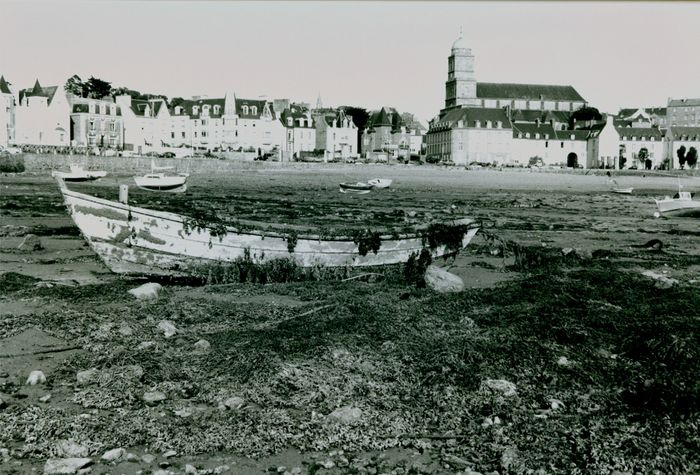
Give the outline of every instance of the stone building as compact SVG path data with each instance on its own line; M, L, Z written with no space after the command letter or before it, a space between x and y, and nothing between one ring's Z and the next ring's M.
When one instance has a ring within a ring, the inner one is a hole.
M379 110L370 112L366 127L363 132L361 144L361 152L363 156L368 157L375 155L390 158L408 158L410 153L411 135L403 119L396 109L389 107L383 107Z
M227 134L225 112L226 98L207 98L199 97L188 100L184 100L169 109L171 129L170 136L166 139L169 145L176 147L188 146L194 149L202 149L211 150L223 148Z
M70 96L71 109L70 120L70 139L73 146L84 146L117 149L123 147L123 121L120 108L111 100L101 100Z
M19 91L19 102L15 109L15 143L20 144L59 146L68 146L70 142L70 105L67 95L61 86L42 87L37 79L33 88L24 89Z
M9 85L3 76L0 76L0 147L7 147L9 144L14 143L15 129L15 99Z
M122 115L123 125L123 138L124 148L141 154L153 150L157 151L168 145L171 135L171 124L169 111L165 100L160 98L148 99L134 99L128 95L122 95L115 98Z
M668 121L667 126L671 127L675 126L686 127L695 127L700 126L700 98L693 98L673 99L669 98L667 105L667 117Z
M324 161L328 161L338 159L345 159L357 157L358 130L351 116L345 114L343 108L336 111L327 112L316 116L316 150L324 150Z
M309 152L315 150L316 146L316 127L312 116L309 110L300 106L292 103L288 108L281 112L280 120L285 129L285 139L283 149L286 156L296 158L300 157L301 152Z

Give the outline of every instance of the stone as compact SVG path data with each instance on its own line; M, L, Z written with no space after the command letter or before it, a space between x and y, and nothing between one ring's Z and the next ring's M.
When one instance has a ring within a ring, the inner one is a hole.
M146 341L141 343L136 347L137 352L138 351L142 351L150 348L156 345L154 341Z
M139 458L136 454L132 453L127 453L125 459L130 462L135 462L139 460Z
M551 409L556 411L565 407L565 404L560 400L553 398L549 399Z
M190 464L186 464L185 467L185 474L194 475L195 475L199 472L198 471L194 466Z
M459 470L464 470L469 468L469 463L465 460L455 455L451 454L445 454L443 457L444 461L453 468Z
M482 382L483 386L506 397L511 397L516 395L516 385L506 380L489 379Z
M0 460L4 461L5 462L9 461L10 459L11 458L9 449L5 448L0 448Z
M119 328L118 331L122 336L129 336L133 335L133 330L128 324L124 323L122 323Z
M562 249L561 252L563 256L567 256L575 252L573 248L568 247Z
M107 462L116 462L120 460L126 456L126 450L123 448L115 448L105 452L100 459Z
M661 289L667 289L678 283L678 280L666 276L658 273L651 270L647 270L642 272L643 276L653 279L655 282L655 287Z
M158 328L163 334L164 338L169 338L173 336L177 333L177 329L172 321L166 320L161 320L158 324Z
M161 284L155 283L147 283L135 288L128 291L128 293L134 296L135 298L140 300L157 299L162 288Z
M95 383L99 380L100 372L95 368L91 368L91 369L80 371L76 374L76 380L79 385L87 385Z
M336 420L343 423L350 423L358 421L362 416L362 411L358 408L350 406L344 406L337 409L330 413L328 417Z
M44 475L63 474L73 474L78 473L78 471L92 464L92 459L84 457L86 458L55 458L47 460L44 467Z
M557 365L561 366L562 367L568 367L572 364L571 363L566 356L560 356L557 361Z
M173 457L177 455L177 452L173 450L168 450L162 454L163 457L167 459Z
M195 343L194 347L197 352L203 352L201 353L207 352L209 351L211 347L210 343L207 340L201 339Z
M43 250L44 248L39 237L33 234L27 234L19 245L17 249L23 251L36 251Z
M149 404L155 404L159 402L163 401L167 399L166 395L162 392L158 391L149 391L144 393L143 398L144 401Z
M129 365L125 367L125 376L129 379L133 381L139 381L144 376L144 372L143 368L139 365Z
M518 457L516 449L512 448L508 448L504 450L501 456L501 467L507 470L514 465Z
M39 401L42 402L46 403L47 402L51 399L51 394L47 394L39 398Z
M233 410L237 410L241 408L244 404L245 402L243 398L238 397L234 396L234 397L227 398L227 399L223 401L223 406L227 409Z
M156 457L154 455L150 454L144 454L141 458L142 462L147 463L145 464L150 464L154 462Z
M181 408L183 409L174 410L173 412L176 416L184 418L189 417L193 414L193 412L191 408Z
M434 265L429 265L425 274L425 280L428 287L437 292L443 293L458 292L462 291L464 288L464 282L460 277Z
M42 371L38 370L35 370L30 372L29 376L26 382L26 385L33 385L42 384L46 382L46 377Z

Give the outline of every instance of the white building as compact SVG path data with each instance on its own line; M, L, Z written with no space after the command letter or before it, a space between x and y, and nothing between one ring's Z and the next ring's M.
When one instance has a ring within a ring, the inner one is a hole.
M316 121L316 150L324 150L324 160L327 161L335 159L345 159L358 156L359 154L357 147L358 143L358 130L351 116L345 114L344 110L341 109L334 113L330 113L317 116Z
M19 91L19 103L15 110L15 143L20 144L44 145L53 146L65 146L70 145L70 119L71 107L67 95L60 86L42 87L37 79L33 88Z
M3 76L0 76L0 147L7 147L10 143L14 143L15 127L15 99L13 94L10 89L9 85L6 81Z
M670 126L666 132L665 140L665 156L669 161L672 168L677 169L681 168L678 156L678 150L685 146L686 152L692 147L696 149L700 154L700 127L690 126Z
M147 100L135 99L128 95L116 96L116 103L121 112L123 121L123 138L124 148L139 153L145 153L151 150L158 150L169 144L171 133L170 115L164 99L151 99Z
M283 150L288 157L299 158L302 152L313 151L316 147L316 133L315 122L309 110L295 104L292 104L281 113L280 120L285 129L286 135L286 139L284 143Z

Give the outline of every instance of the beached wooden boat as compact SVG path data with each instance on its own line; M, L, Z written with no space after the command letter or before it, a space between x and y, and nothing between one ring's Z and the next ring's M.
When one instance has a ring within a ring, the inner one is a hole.
M366 194L370 192L374 186L368 183L358 182L353 183L340 183L339 188L342 193Z
M85 170L82 166L76 165L70 165L70 172L52 171L52 177L60 178L68 182L81 182L97 180L106 176L108 172L104 171L97 171Z
M374 179L368 180L368 184L373 186L375 188L387 188L392 184L393 180L391 179L385 179L378 178Z
M184 192L187 188L186 184L187 176L186 174L173 175L166 175L163 173L150 173L143 176L138 176L134 177L134 181L139 188L150 191Z
M255 263L263 263L277 259L292 259L300 267L359 267L388 265L406 262L412 256L427 248L434 257L449 255L468 245L478 230L473 220L468 218L442 224L441 233L453 231L451 244L445 244L417 228L414 234L371 236L380 240L379 248L361 255L360 250L363 242L348 236L323 237L295 232L239 229L229 226L210 228L188 217L169 212L156 211L69 190L63 181L58 179L59 186L70 215L89 245L114 273L137 275L190 276L207 264L228 262L247 257Z
M632 194L633 190L633 188L629 187L631 188L612 188L611 191L612 193L621 194Z
M666 196L664 199L654 199L658 210L662 215L681 216L700 216L700 201L693 200L690 192L679 191L675 197Z

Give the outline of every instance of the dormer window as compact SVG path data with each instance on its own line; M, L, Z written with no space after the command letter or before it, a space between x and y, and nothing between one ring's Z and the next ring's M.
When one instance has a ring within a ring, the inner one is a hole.
M100 107L100 114L104 115L105 113L106 115L106 108L105 104L101 104Z
M650 141L655 141L655 137L651 136L653 137L650 137Z
M492 128L492 123L490 120L486 122L486 127L488 128Z
M571 134L570 137L570 138L572 141L575 140L575 134Z
M214 105L213 109L213 113L218 115L220 112L220 106L218 105Z
M199 113L199 106L196 105L192 107L192 114L194 115L198 115Z
M202 113L204 114L208 114L210 110L210 106L208 105L203 105L202 109Z
M518 133L518 138L522 139L523 137L523 133L521 132Z
M116 115L117 111L116 105L111 105L110 108L110 114L112 115Z
M184 109L180 106L176 106L174 112L175 110L175 115L181 115L182 113L182 109Z
M540 139L540 134L538 133L535 134L535 139L539 139L538 140Z
M530 134L528 131L526 134L526 138L529 139L530 138Z
M251 114L253 115L257 115L257 107L255 106L251 106Z
M476 122L475 120L475 126L476 128L480 128L481 127L481 123L478 119Z
M92 114L96 112L96 105L94 103L90 103L89 106L89 112Z
M500 129L502 128L502 123L501 121L497 121L497 128Z
M287 120L287 125L290 127L294 126L293 125L293 119L290 117L288 117Z
M243 105L242 108L243 113L244 115L248 115L249 113L249 109L247 105Z
M632 136L632 141L636 141L637 139L637 137L636 136Z
M545 140L548 140L549 138L549 134L545 134Z

